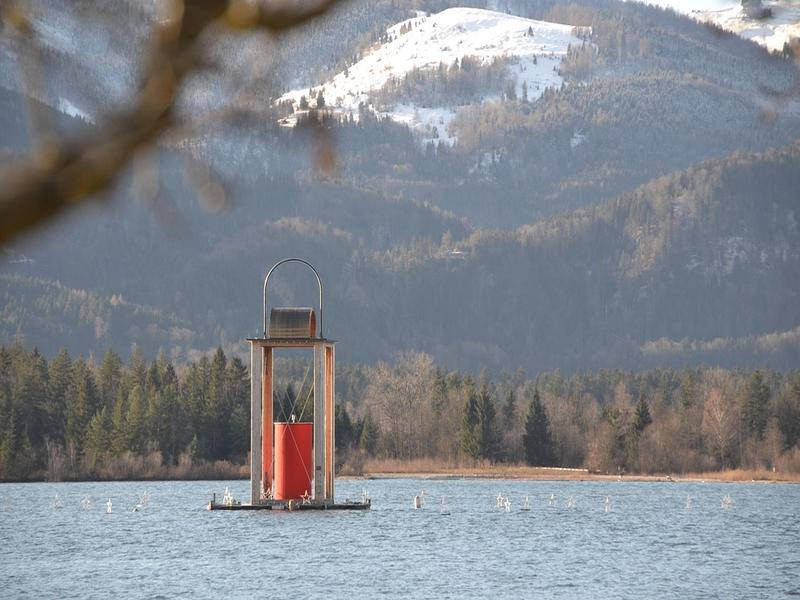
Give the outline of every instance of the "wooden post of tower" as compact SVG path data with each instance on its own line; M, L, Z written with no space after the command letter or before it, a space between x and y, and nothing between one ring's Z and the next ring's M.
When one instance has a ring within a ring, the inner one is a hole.
M263 349L250 341L251 367L251 442L250 446L251 472L250 480L251 486L251 504L255 505L260 503L261 499L262 463L262 438L261 434L262 394L263 384L262 379Z
M262 479L262 487L265 494L270 494L273 484L273 450L273 347L263 347L262 404L262 462L261 469L263 474Z
M324 439L326 444L325 451L325 475L324 498L332 502L334 498L335 444L335 382L334 343L324 343L324 350L325 382L324 389L324 414L325 430Z

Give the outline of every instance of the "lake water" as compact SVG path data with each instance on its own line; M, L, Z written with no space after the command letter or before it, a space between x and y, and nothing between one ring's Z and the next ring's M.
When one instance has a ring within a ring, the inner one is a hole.
M246 498L248 482L164 482L0 484L0 597L5 598L372 598L376 597L455 598L782 598L800 595L800 485L768 484L544 482L398 479L337 481L337 499L358 498L365 488L374 502L372 511L316 512L209 512L204 508L212 490L220 498L227 484L238 498ZM427 500L423 510L413 510L413 497L424 489ZM510 512L495 508L498 493L510 497ZM131 510L146 490L150 500L141 511ZM447 496L450 515L440 514L441 496ZM111 497L114 511L106 515L106 501ZM62 499L62 508L52 506L56 493ZM519 510L528 495L531 511ZM728 509L722 506L726 494L732 502Z

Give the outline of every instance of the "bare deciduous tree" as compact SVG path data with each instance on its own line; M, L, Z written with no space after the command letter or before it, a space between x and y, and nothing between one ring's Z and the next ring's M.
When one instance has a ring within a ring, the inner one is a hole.
M432 358L427 354L415 352L407 352L399 355L396 366L392 367L383 362L378 364L373 371L373 379L368 389L367 397L376 410L376 417L383 433L385 450L391 457L406 459L423 457L433 453L429 433L432 423L431 403L430 399L433 386L434 366Z
M719 387L715 387L709 389L704 409L702 428L709 444L715 451L719 457L720 467L724 468L726 464L726 459L733 449L737 434L737 417L735 407L729 398L725 397Z

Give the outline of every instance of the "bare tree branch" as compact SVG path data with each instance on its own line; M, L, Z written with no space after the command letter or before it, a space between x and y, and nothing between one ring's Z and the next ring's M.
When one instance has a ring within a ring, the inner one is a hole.
M157 23L153 33L154 44L143 84L131 108L108 116L98 128L76 139L51 141L40 146L32 157L0 173L0 243L6 242L25 231L50 219L66 208L89 199L94 194L109 187L138 150L154 142L157 137L176 124L174 104L184 80L200 65L198 42L201 35L217 22L238 29L263 29L276 34L292 29L322 15L341 0L324 0L308 5L297 6L292 4L266 5L244 0L173 0L171 15ZM29 26L20 10L12 8L4 12L4 22L23 34L29 33Z

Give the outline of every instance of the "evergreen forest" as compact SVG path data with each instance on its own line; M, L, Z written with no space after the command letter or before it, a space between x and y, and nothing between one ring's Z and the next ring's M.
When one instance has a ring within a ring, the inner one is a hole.
M602 474L682 474L735 468L773 471L781 476L800 474L800 371L730 370L715 368L653 369L636 373L616 370L585 371L566 376L555 370L529 379L522 370L493 377L449 370L436 365L429 355L406 351L390 363L340 365L337 374L337 467L340 473L360 474L370 461L428 461L441 466L520 464L582 468ZM49 361L36 349L0 346L0 480L34 480L247 477L249 442L249 369L237 358L228 358L221 349L195 362L176 366L162 356L149 363L137 348L126 362L111 350L99 361L72 356L64 349ZM294 358L276 361L275 420L312 419L313 410L305 360Z

